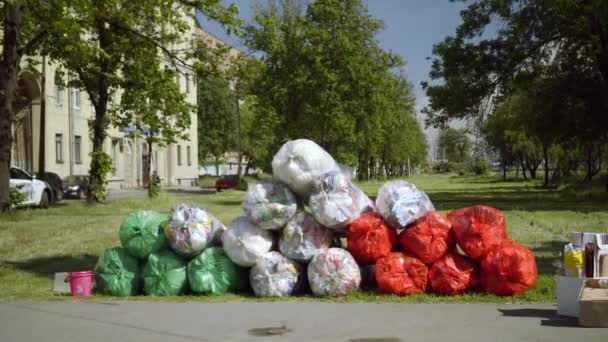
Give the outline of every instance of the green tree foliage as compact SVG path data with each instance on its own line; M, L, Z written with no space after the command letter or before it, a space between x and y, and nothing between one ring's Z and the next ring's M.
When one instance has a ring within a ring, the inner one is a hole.
M253 50L262 52L263 71L252 88L257 98L256 106L266 114L266 118L277 118L273 124L277 137L273 151L278 150L278 145L290 139L307 138L317 142L341 162L350 165L358 165L360 178L382 175L403 175L408 160L418 163L426 153L426 143L414 116L414 103L411 86L397 71L405 64L400 57L379 47L375 37L383 24L370 16L364 3L359 0L318 0L310 3L306 8L294 0L271 1L265 9L257 10L255 24L247 28L247 44Z
M0 0L0 49L1 53L0 58L0 211L10 210L9 173L13 140L11 126L14 120L15 113L19 111L23 105L23 98L24 94L20 93L18 84L21 65L27 55L31 55L40 51L43 46L50 43L49 36L57 27L62 25L63 20L62 15L67 2L60 0L51 0L47 1L35 0Z
M90 0L88 1L72 1L63 15L65 19L51 35L52 44L45 51L52 58L61 64L63 68L76 76L67 80L68 84L85 90L95 109L95 119L92 126L93 148L93 155L101 154L108 126L116 124L115 118L109 115L109 104L119 90L126 84L134 86L147 86L146 82L139 82L141 65L149 62L148 54L162 55L165 66L179 70L181 65L189 64L188 59L192 53L192 49L185 49L184 43L193 38L190 30L195 8L212 18L229 25L234 25L237 7L226 8L217 0L200 0L196 1L174 0L163 0L152 2L137 2L122 0L112 0L100 1ZM92 161L90 171L91 186L95 188L103 188L104 174L96 167L97 163ZM164 66L153 64L156 68L151 83L164 79ZM158 93L157 104L167 101L171 102L175 100L173 93ZM91 191L88 198L89 202L99 200ZM149 88L138 90L140 94L150 94ZM141 115L139 119L150 118L154 121L154 116ZM154 122L145 122L145 126L153 126ZM166 109L164 103L160 110ZM135 103L129 100L124 103Z
M223 157L226 152L233 151L236 145L236 136L237 132L236 125L236 95L234 91L230 89L228 81L220 76L209 76L198 81L198 116L199 156L205 160L212 159L218 172L219 162Z
M448 128L448 129L441 131L438 137L438 147L440 150L441 156L445 158L449 162L454 162L461 165L469 161L471 156L471 142L464 129L460 129Z
M476 118L479 123L500 108L505 103L516 101L515 96L525 103L518 118L524 121L526 136L510 138L524 143L520 148L512 144L514 160L521 159L521 151L540 144L545 167L545 184L549 183L549 168L564 162L550 157L550 151L556 148L569 150L578 149L585 152L577 159L585 159L586 178L590 179L598 170L599 158L608 138L608 85L608 2L601 0L526 1L474 0L461 14L463 20L453 36L447 37L433 48L434 58L430 77L435 82L423 84L431 103L425 109L428 125L443 126L451 118ZM500 27L495 33L486 31L490 27ZM501 148L505 157L507 150L504 146L495 146ZM539 155L534 151L534 161Z

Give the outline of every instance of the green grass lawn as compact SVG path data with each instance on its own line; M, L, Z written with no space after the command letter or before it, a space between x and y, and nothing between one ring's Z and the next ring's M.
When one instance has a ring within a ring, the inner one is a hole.
M445 213L453 209L476 204L488 204L504 211L511 237L532 249L536 255L540 273L537 285L524 295L504 298L478 293L470 293L460 296L446 297L429 294L401 297L370 292L358 292L342 298L316 298L308 295L295 298L302 300L343 301L404 302L551 302L555 300L555 288L551 263L558 258L564 243L572 231L597 231L608 232L608 196L601 186L594 188L571 187L549 190L538 187L537 182L504 182L497 176L480 177L445 175L419 175L408 179L429 194L438 211ZM122 200L90 207L79 201L68 201L47 210L23 210L0 216L0 298L26 298L61 299L70 297L55 295L51 292L54 272L92 269L98 256L104 249L119 245L118 228L128 212L137 209L153 209L167 213L172 205L181 202L196 203L210 210L226 224L242 214L241 203L244 192L232 190L216 194L182 197L164 193L155 200L144 199ZM190 296L163 298L132 297L137 300L213 301L236 300L261 300L250 295L230 295L216 296ZM383 181L361 182L361 189L374 196ZM91 300L109 300L113 298L95 295ZM263 300L292 300L288 299L261 299Z

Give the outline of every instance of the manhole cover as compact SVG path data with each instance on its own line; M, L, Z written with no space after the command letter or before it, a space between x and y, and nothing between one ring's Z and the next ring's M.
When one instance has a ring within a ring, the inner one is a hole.
M283 326L275 327L269 327L253 328L248 330L248 334L252 336L263 336L282 335L291 332L292 330L287 328L285 325L281 325Z

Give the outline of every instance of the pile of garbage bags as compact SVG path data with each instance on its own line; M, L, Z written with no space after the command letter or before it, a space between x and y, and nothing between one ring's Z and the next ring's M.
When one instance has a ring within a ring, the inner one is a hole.
M100 257L95 268L96 287L100 293L116 296L127 296L141 294L160 296L188 294L214 294L249 291L259 297L280 297L311 293L317 296L342 296L357 291L378 291L399 295L410 295L430 292L440 295L458 295L470 290L483 291L502 296L519 295L535 285L537 274L536 262L531 250L508 238L506 222L501 210L482 205L454 210L445 216L436 211L429 197L413 184L403 180L388 181L381 186L374 201L352 182L350 173L317 144L310 140L300 139L285 143L274 157L272 163L274 179L250 185L243 199L243 214L225 226L210 212L196 205L176 204L167 215L148 210L134 211L127 216L119 231L122 246L106 250Z

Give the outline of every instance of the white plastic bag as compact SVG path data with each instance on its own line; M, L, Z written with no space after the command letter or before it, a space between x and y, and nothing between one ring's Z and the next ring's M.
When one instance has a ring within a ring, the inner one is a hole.
M315 185L315 191L310 197L309 204L313 215L319 223L329 228L342 233L348 224L359 217L363 213L369 211L374 211L374 204L348 177L344 176L341 172L331 171L316 180Z
M292 295L302 288L303 280L302 269L300 265L282 255L281 253L272 251L268 253L253 266L250 271L250 280L251 286L256 296L263 297L280 297Z
M309 262L316 253L322 250L326 250L332 246L334 237L333 232L327 228L322 226L316 221L312 215L306 212L299 212L290 220L282 231L282 235L279 241L279 248L282 254L291 259L301 262Z
M230 259L236 264L243 267L251 267L268 252L272 249L273 241L270 232L259 227L254 224L245 217L239 217L230 223L228 229L223 235L223 246L224 250Z
M163 227L171 248L177 253L182 256L190 258L200 254L207 246L221 244L221 238L226 228L218 219L205 210L200 208L195 205L181 204L177 204L172 209L168 221L162 225Z
M308 276L311 289L314 294L320 296L334 296L345 295L359 288L361 280L361 275L359 267L350 253L344 249L338 248L331 248L315 255L308 266Z
M411 223L422 216L429 211L434 210L434 207L428 196L422 191L416 188L414 184L401 180L387 182L380 188L376 200L376 206L378 211L388 224L395 229L403 229Z
M339 170L339 167L331 155L313 141L301 139L286 142L275 155L272 162L273 175L289 186L291 190L304 199L308 199L312 191L315 179L330 171Z
M256 184L250 185L243 201L243 208L249 219L263 229L280 229L295 215L297 208L297 203L294 195L284 183L274 180L268 180Z

